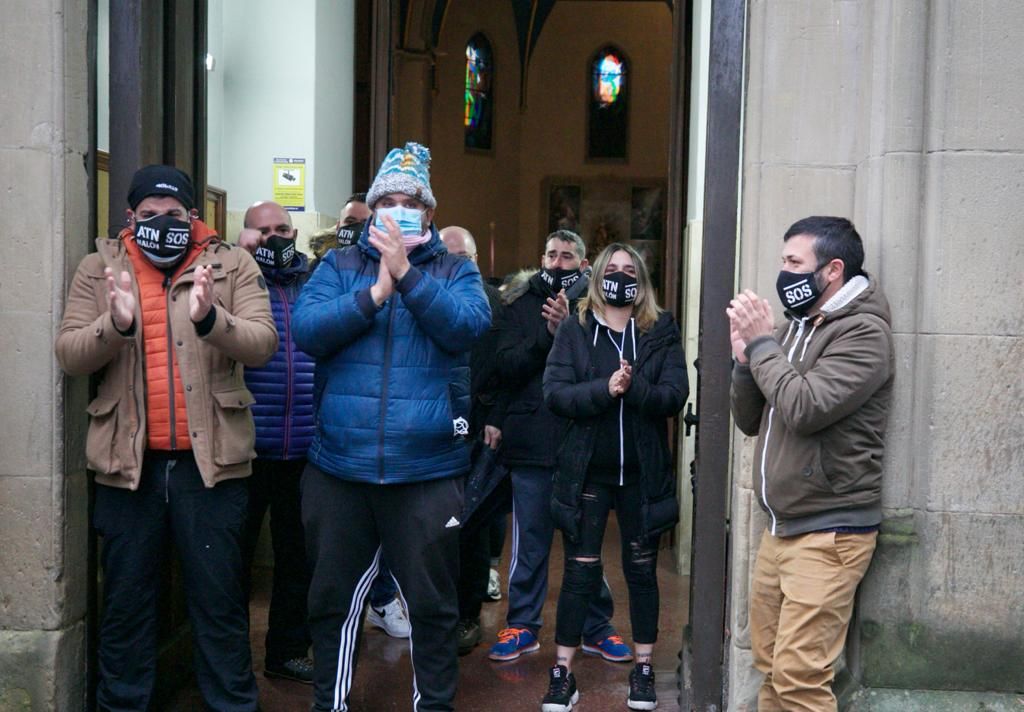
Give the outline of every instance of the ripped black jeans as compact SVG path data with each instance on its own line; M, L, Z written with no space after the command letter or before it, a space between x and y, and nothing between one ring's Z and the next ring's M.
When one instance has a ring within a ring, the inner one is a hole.
M614 507L620 529L623 571L629 590L630 617L634 643L656 643L659 608L659 595L656 571L657 537L638 542L641 516L641 485L637 484L621 486L587 482L584 486L582 496L582 515L578 543L573 543L564 536L565 564L563 582L558 601L555 637L558 645L575 647L580 644L582 631L591 600L598 595L603 575L601 552L609 511ZM581 559L595 559L589 563Z

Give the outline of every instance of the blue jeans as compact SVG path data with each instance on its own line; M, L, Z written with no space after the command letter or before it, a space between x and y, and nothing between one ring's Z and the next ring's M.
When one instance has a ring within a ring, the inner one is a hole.
M550 512L553 476L552 468L534 467L516 467L511 470L513 494L513 543L509 574L509 605L507 619L509 627L527 628L536 636L542 625L542 611L547 594L549 558L554 532L554 525ZM603 580L598 593L590 602L583 630L584 641L595 643L615 633L610 621L615 609L607 580Z

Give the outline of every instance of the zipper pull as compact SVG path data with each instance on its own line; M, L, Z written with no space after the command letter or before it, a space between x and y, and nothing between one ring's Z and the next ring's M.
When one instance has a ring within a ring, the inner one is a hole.
M171 275L165 272L163 281L162 286L164 291L168 291L167 290L171 284Z

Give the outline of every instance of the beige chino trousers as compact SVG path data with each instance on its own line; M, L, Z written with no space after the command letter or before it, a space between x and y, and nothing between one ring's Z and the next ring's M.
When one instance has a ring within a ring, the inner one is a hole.
M833 712L838 708L831 687L834 676L833 666L843 648L852 612L856 590L870 563L876 544L877 532L863 533L818 532L784 538L776 537L765 531L757 556L750 598L750 633L755 668L766 675L758 697L758 712Z

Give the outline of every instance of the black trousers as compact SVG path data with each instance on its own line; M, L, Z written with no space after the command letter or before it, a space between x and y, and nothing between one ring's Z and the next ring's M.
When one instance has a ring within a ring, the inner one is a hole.
M173 541L181 561L188 613L192 631L197 682L207 707L220 712L250 712L257 709L258 691L251 667L247 609L242 580L241 536L247 510L248 486L245 479L223 481L211 489L205 487L191 452L183 452L175 460L146 453L138 491L97 485L93 524L103 538L101 561L104 575L102 621L100 625L98 709L137 712L148 708L155 681L157 653L158 607L162 584L161 569Z
M464 530L460 535L459 545L460 567L458 583L458 598L459 618L476 620L480 615L483 601L486 595L490 569L490 526L480 526Z
M394 485L356 483L329 476L310 463L302 478L302 512L307 541L307 559L312 567L309 606L310 630L313 638L315 711L347 711L362 626L364 605L382 560L386 559L408 609L411 626L410 644L413 667L413 709L419 712L452 710L458 674L455 630L458 618L456 587L463 480L458 478Z
M558 601L556 624L556 644L572 647L579 645L587 614L587 605L599 594L603 579L601 556L603 539L610 510L614 505L620 530L622 567L629 591L630 616L634 642L643 644L656 642L660 602L656 571L658 544L657 538L640 539L641 486L637 484L622 486L593 483L587 481L584 486L581 498L582 512L579 541L574 543L564 536L565 573ZM596 559L592 562L579 562L579 558Z
M483 601L486 597L495 545L499 556L504 543L505 518L511 509L511 482L507 477L480 505L467 522L463 522L459 538L460 568L457 586L458 596L459 618L474 620L480 616ZM499 543L495 544L495 530Z
M248 516L243 544L243 555L247 600L251 591L251 568L264 516L269 508L270 528L274 558L273 581L266 643L266 665L280 665L291 659L306 656L311 642L307 622L307 604L309 576L305 558L305 545L301 517L300 480L307 461L303 458L295 460L254 460L250 486Z

